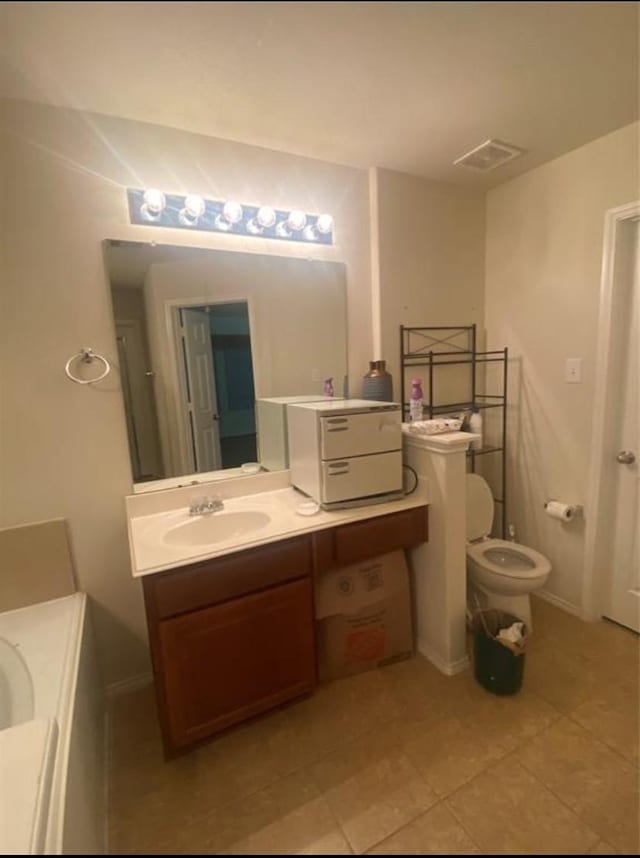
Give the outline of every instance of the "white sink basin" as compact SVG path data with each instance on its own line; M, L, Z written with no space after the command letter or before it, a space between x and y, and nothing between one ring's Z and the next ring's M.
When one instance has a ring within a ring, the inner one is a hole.
M271 521L271 516L265 512L256 510L243 510L239 511L223 511L191 518L172 527L163 535L164 544L191 546L214 544L218 542L241 538L249 533L262 529Z

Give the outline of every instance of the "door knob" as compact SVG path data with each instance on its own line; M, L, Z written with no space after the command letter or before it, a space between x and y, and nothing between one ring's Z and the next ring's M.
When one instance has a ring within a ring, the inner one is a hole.
M616 457L618 463L627 465L634 464L636 460L635 454L631 451L622 450Z

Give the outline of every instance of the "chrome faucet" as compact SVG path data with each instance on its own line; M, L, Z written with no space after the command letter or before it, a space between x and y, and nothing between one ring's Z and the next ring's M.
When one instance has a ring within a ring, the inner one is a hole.
M218 495L211 497L207 496L194 499L191 503L189 509L189 513L191 516L198 515L206 515L224 509L224 502Z

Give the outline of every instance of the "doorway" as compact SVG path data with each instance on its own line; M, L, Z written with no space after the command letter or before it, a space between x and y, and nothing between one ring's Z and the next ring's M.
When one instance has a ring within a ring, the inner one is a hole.
M181 408L188 448L185 452L187 468L193 473L235 467L257 458L255 411L255 393L248 305L246 301L176 307L176 344L181 376Z

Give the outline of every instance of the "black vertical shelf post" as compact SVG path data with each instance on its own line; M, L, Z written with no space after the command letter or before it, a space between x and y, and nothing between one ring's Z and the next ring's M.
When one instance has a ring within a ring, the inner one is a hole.
M503 393L504 399L502 413L502 426L503 448L504 446L502 465L502 496L504 500L502 507L502 537L506 539L507 527L507 504L506 506L507 490L506 456L507 420L508 360L508 348L504 347L503 372Z
M401 408L401 418L404 422L405 414L405 378L404 365L401 357L400 378L401 396L400 400ZM404 344L405 338L405 329L403 325L400 325L400 352L401 356L404 354L405 348Z
M476 369L477 371L476 360L477 345L476 334L476 324L473 324L471 330L471 345L472 367L472 381L471 400L475 408L476 402L477 384Z

